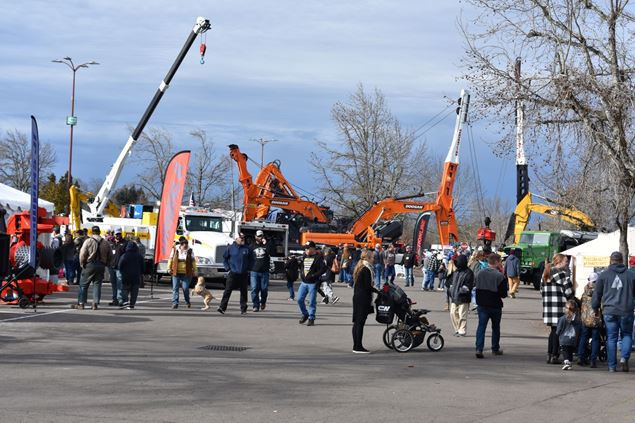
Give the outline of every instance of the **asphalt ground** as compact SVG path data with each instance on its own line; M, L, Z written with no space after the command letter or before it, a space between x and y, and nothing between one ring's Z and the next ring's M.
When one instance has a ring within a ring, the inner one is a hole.
M110 296L109 284L104 284L102 306L98 311L69 309L76 297L76 285L69 292L51 295L35 311L0 305L0 367L1 375L0 422L324 422L375 422L394 421L453 422L527 422L531 421L586 422L635 422L635 373L609 373L604 365L597 369L575 367L570 372L545 363L547 332L541 321L539 293L523 285L517 299L505 299L501 345L505 354L496 358L488 353L481 361L474 356L476 316L470 313L467 338L454 338L447 312L443 312L444 292L421 292L417 286L406 291L418 303L415 307L432 309L428 319L442 328L446 346L439 352L431 352L423 345L407 353L397 353L384 347L381 338L385 326L368 319L363 344L373 352L368 355L351 354L351 289L337 283L334 288L341 301L334 305L319 304L314 328L299 324L297 305L288 301L284 282L273 281L266 311L240 316L236 291L224 316L215 311L219 300L215 300L211 311L201 311L202 298L193 298L193 308L170 309L171 291L165 284L155 289L153 299L147 288L142 290L135 310L121 310L106 306ZM247 347L241 351L217 351L208 347Z

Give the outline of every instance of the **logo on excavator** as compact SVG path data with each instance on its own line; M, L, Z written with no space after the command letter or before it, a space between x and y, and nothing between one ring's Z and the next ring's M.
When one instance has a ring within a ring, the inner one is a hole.
M423 207L422 205L412 204L406 204L405 203L404 208L409 209L419 210L423 209Z
M272 200L271 199L271 204L274 205L281 205L285 206L289 205L289 202L284 201Z

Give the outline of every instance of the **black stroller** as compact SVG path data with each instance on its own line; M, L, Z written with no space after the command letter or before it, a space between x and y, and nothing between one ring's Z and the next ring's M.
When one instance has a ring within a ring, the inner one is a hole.
M383 334L383 342L389 348L399 352L406 352L422 344L427 334L427 346L432 351L440 351L444 345L444 340L440 333L442 331L434 325L429 323L425 316L430 310L411 308L412 302L401 288L393 283L385 283L375 302L376 310L376 321L388 325ZM396 315L397 322L393 323Z

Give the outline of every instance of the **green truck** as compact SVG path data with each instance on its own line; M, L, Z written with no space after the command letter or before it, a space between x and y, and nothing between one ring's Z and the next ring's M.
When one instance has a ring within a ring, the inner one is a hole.
M515 249L521 264L521 272L520 279L526 284L532 284L536 290L540 289L541 280L544 269L545 261L551 260L554 254L561 252L573 247L597 238L597 233L593 232L588 232L567 230L563 230L558 232L540 231L523 231L517 244L504 247L505 254L509 254L510 250Z

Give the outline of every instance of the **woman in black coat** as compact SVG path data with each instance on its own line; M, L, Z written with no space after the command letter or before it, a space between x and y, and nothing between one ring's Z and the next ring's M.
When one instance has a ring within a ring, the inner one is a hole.
M365 251L361 255L360 259L353 272L354 289L353 300L353 314L352 318L353 324L352 332L353 340L353 353L370 353L362 346L363 330L368 314L373 313L372 296L373 292L379 292L374 288L373 253Z
M126 246L125 253L119 258L118 266L122 276L123 300L126 308L133 309L136 303L139 289L140 281L144 266L144 260L139 251L137 245L133 242L128 242ZM128 297L130 301L128 304Z

